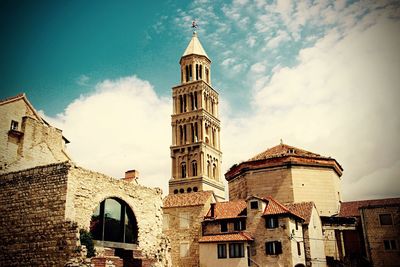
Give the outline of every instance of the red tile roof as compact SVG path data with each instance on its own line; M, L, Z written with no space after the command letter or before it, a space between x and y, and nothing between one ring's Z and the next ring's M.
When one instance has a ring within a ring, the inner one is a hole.
M359 208L363 207L367 207L391 205L397 204L400 205L400 198L388 198L386 199L363 200L359 201L342 202L341 205L339 215L341 217L356 217L360 216L359 209Z
M213 219L223 219L236 218L240 216L242 214L243 216L247 206L247 205L245 200L234 200L236 201L222 202L218 202L211 205L214 205L214 215ZM206 218L211 218L211 211L212 207L211 207L206 216Z
M213 192L211 191L203 191L199 192L196 192L180 194L169 195L163 199L163 207L166 208L179 207L198 206L203 205L213 196Z
M309 224L311 218L312 212L312 210L315 204L313 203L315 202L302 202L300 203L288 204L286 205L287 207L290 211L300 215L305 220L304 224Z
M286 207L285 206L274 199L272 197L268 196L269 197L263 198L266 202L267 200L267 205L263 213L264 216L273 215L284 215L282 214L294 215L294 216L304 220L304 218L295 212L291 211Z
M252 169L268 168L282 166L282 165L287 166L297 165L304 166L314 166L333 169L341 177L343 169L335 159L327 157L298 148L284 144L279 144L253 157L248 160L236 165L232 166L225 175L226 180L230 181L239 175Z
M199 240L200 243L215 242L220 242L239 241L254 241L254 238L248 233L244 232L240 232L238 233L220 234L216 235L212 235L202 236Z
M260 160L269 158L287 156L287 155L308 156L321 158L325 158L327 157L322 157L321 155L304 150L296 147L281 143L281 144L278 145L268 149L264 151L249 159L248 161Z

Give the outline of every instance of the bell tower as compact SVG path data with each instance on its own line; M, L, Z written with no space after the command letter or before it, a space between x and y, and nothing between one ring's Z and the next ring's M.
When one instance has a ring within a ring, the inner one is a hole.
M180 84L172 88L173 104L173 113L171 117L172 133L172 144L170 148L172 164L172 171L171 178L169 182L169 194L176 194L189 193L209 190L213 191L218 200L225 200L225 192L223 184L221 180L221 163L222 153L220 149L220 122L218 114L218 93L211 87L211 61L202 46L195 31L192 37L180 60L181 80Z

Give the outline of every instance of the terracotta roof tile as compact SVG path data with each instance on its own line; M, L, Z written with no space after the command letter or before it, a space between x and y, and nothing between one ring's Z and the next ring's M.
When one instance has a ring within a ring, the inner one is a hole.
M386 199L362 200L358 201L342 202L341 205L339 215L341 217L356 217L360 216L359 209L359 208L363 207L374 206L380 206L398 204L400 205L400 198L388 198Z
M245 215L244 211L245 212L247 205L245 200L234 200L236 201L222 202L218 202L211 205L214 205L214 215L213 219L221 219L236 218L240 216L241 215ZM206 218L211 218L211 207L206 216Z
M181 194L177 194L169 195L163 199L163 208L180 207L195 206L204 205L209 199L209 198L213 196L213 192L211 191L203 191L199 192L187 193Z
M286 205L290 211L300 215L305 221L304 223L307 224L309 224L311 217L314 204L313 202L303 202L299 203L289 204Z
M212 235L202 236L199 240L200 243L213 242L242 241L254 241L254 238L248 233L244 232L240 232L238 233L220 234L216 235Z
M290 156L294 155L301 156L308 156L322 158L326 158L322 156L321 155L304 150L296 147L284 144L280 144L276 146L275 146L264 151L249 159L249 161L260 160L269 158L285 156L290 155Z
M273 215L279 215L288 214L293 215L299 218L304 220L304 218L295 212L291 211L286 207L282 204L277 201L270 196L263 198L263 200L267 201L267 205L263 213L264 216Z

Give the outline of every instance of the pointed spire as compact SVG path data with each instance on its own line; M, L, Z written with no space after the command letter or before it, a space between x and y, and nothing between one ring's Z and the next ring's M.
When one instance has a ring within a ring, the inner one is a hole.
M194 54L194 55L198 55L208 57L198 38L196 30L195 32L194 30L192 38L187 47L183 55L181 56L183 57Z

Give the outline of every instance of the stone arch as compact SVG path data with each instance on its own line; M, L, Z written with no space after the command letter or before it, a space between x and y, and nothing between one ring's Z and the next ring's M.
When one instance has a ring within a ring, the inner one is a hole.
M296 263L295 267L305 267L305 265L301 263L297 264Z

